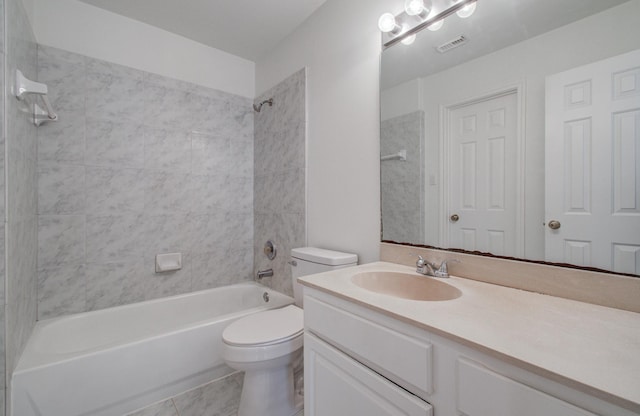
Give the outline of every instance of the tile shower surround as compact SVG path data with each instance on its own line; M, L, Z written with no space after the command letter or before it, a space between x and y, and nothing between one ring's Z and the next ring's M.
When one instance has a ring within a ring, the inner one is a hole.
M260 113L255 113L254 242L254 272L270 268L274 269L274 277L264 279L264 283L281 292L293 296L293 290L291 278L290 249L306 245L305 166L306 126L306 69L301 69L256 99L256 104L272 97L274 101L273 106L264 105ZM278 251L276 258L271 262L263 253L263 245L268 240L273 240Z
M236 283L252 278L253 216L253 110L249 99L44 46L38 46L38 78L48 84L52 103L60 115L60 122L43 125L38 130L38 319L92 310ZM156 253L183 252L183 269L175 273L156 274L154 264Z
M35 79L37 75L37 45L21 0L6 0L0 2L2 33L3 41L2 50L6 61L2 68L6 73L3 79L8 82L4 85L3 116L4 131L6 135L3 139L1 179L2 192L7 198L0 198L6 230L2 230L2 252L2 263L6 257L7 264L1 268L6 276L1 285L3 304L2 335L1 360L3 376L0 387L6 393L13 371L35 324L37 300L36 287L37 222L36 201L37 196L36 179L36 128L32 123L24 103L18 101L12 94L11 81L15 75L16 69L20 69L28 78ZM0 415L5 415L5 393L1 394ZM4 155L8 155L5 170Z
M52 48L39 47L39 79L49 84L51 97L62 120L38 129L38 313L40 319L229 284L252 278L254 218L257 245L267 238L275 240L280 252L273 267L276 273L270 285L287 293L292 293L288 260L290 248L305 245L305 112L304 108L305 70L300 71L267 93L279 103L264 110L255 134L256 159L254 163L254 117L249 100L126 68ZM242 373L236 373L141 410L131 415L199 416L205 414L227 416L236 415L242 384ZM183 251L185 268L177 273L162 275L153 273L156 252Z
M382 240L405 241L424 241L424 228L423 217L420 213L424 212L423 205L425 189L421 161L423 157L421 144L424 136L424 111L417 111L385 120L381 124L381 156L394 154L404 149L407 151L407 161L390 160L381 162L381 190L383 233Z

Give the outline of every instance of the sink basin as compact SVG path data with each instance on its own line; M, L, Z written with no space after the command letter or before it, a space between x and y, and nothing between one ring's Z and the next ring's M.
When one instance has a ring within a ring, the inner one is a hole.
M442 301L455 299L461 296L462 292L457 288L446 283L430 278L407 273L395 272L363 272L354 275L350 280L356 285L366 290L381 294L410 300L431 301Z

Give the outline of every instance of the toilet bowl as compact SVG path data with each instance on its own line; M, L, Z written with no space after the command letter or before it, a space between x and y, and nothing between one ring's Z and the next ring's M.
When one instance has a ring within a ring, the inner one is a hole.
M245 372L242 392L237 416L293 416L301 413L303 402L301 395L296 394L294 387L294 365L301 362L303 347L303 335L304 323L302 307L302 292L296 279L301 276L356 265L358 260L356 255L308 247L292 250L292 275L296 305L290 305L283 308L257 313L238 320L228 326L223 333L223 357L229 367Z
M262 415L272 415L293 416L302 406L302 402L295 397L292 365L302 355L303 335L303 314L301 308L291 305L284 308L257 313L232 323L223 331L223 356L230 367L245 372L243 388L237 416Z

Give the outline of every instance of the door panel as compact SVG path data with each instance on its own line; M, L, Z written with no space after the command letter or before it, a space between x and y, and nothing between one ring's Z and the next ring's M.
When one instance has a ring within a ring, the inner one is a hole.
M555 219L562 225L557 229L546 228L545 249L547 261L568 263L640 275L640 50L546 77L545 193L546 224Z
M490 252L497 255L515 256L517 246L517 178L516 164L517 156L517 93L513 92L460 107L451 111L448 143L450 159L449 170L445 177L449 178L449 193L447 221L446 245L472 251ZM454 214L459 215L459 220L455 221L448 220Z

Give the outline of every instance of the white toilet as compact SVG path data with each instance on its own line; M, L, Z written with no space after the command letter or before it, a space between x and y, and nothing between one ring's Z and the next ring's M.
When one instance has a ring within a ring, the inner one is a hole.
M309 247L292 249L292 270L295 304L283 308L257 313L238 320L228 326L223 333L223 356L229 366L245 372L238 416L293 416L302 409L302 400L296 400L293 376L293 363L300 359L303 349L303 332L302 289L296 281L298 277L357 265L357 255Z

